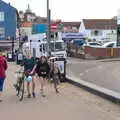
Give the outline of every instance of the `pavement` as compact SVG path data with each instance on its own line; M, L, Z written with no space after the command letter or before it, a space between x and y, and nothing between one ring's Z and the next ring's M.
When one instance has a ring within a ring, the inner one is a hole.
M21 103L18 99L15 94L15 91L13 87L13 82L14 84L16 80L15 77L14 72L18 70L19 66L18 68L15 64L10 63L9 65L9 69L7 73L8 76L6 81L4 94L3 99L4 100L0 105L0 116L1 120L27 120L31 120L35 119L36 120L40 119L49 120L120 120L120 107L117 105L107 101L84 90L80 88L74 86L68 83L61 83L60 88L60 94L57 94L54 92L53 85L47 82L46 83L45 88L45 92L47 96L44 98L41 97L39 91L39 82L40 81L36 80L36 92L37 96L34 100L33 98L29 99L25 96L24 100Z
M90 61L88 60L84 60L72 58L68 58L67 71L67 75L72 78L73 78L73 82L76 78L77 79L79 83L81 79L84 83L84 81L91 84L95 85L99 87L101 87L101 89L106 89L107 93L109 89L110 92L113 92L119 96L119 101L120 99L120 66L120 61L119 59L115 59L97 60Z

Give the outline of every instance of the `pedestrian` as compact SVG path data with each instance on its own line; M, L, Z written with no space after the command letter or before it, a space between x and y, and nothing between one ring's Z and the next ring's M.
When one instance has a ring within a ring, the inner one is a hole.
M35 80L36 80L35 76L35 72L33 71L36 64L36 59L29 54L27 55L26 55L23 61L24 70L26 74L26 77L28 77L32 76L32 80L30 79L25 79L27 83L27 90L28 94L27 97L30 98L31 98L30 86L32 82L32 95L35 99L36 96L35 91Z
M36 66L36 72L39 78L40 82L40 90L42 97L45 97L44 90L44 83L46 79L47 78L50 71L50 67L47 61L47 58L45 56L41 56L41 57Z
M54 86L56 93L59 93L58 86L60 82L60 71L58 65L56 61L53 61L52 71L51 75L52 73L52 75Z
M2 102L2 95L3 89L4 81L6 77L6 71L8 67L7 65L7 61L3 55L2 56L2 51L0 51L0 102Z

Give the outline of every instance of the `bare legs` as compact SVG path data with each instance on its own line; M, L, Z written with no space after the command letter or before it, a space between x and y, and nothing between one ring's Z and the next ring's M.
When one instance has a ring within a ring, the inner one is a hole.
M1 95L2 97L2 91L0 91L0 102L2 102Z
M34 75L32 78L32 93L33 97L37 97L35 95L35 81L36 79ZM28 98L32 97L31 96L30 88L31 82L27 82L27 88L28 94Z
M45 82L44 84L45 78L41 77L40 78L40 89L42 97L45 97L44 90L43 92L44 86Z

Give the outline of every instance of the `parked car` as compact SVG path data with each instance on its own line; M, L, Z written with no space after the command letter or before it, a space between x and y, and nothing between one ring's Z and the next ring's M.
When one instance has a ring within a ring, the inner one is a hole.
M83 47L84 49L85 46L96 47L100 47L102 45L100 43L94 42L88 42L84 44Z
M110 41L108 40L100 40L96 42L100 43L102 45Z
M117 42L115 41L111 41L113 42L108 42L102 45L101 47L104 48L113 48L117 47Z

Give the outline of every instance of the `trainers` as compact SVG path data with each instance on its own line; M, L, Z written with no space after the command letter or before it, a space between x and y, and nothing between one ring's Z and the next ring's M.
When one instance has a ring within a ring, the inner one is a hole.
M27 97L30 98L31 98L31 94L28 94Z
M2 98L1 100L0 98L0 103L3 102Z
M33 91L32 95L34 99L36 96L36 95Z

